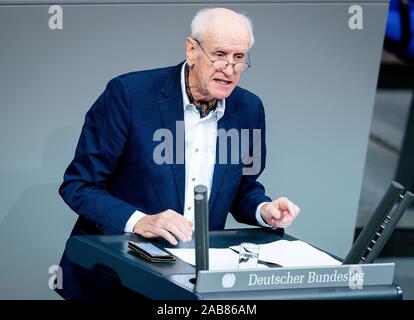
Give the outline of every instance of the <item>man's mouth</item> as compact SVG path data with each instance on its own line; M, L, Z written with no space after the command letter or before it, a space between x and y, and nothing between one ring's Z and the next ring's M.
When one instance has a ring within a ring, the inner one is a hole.
M222 79L214 79L216 82L222 85L229 85L233 82L231 81L230 81Z

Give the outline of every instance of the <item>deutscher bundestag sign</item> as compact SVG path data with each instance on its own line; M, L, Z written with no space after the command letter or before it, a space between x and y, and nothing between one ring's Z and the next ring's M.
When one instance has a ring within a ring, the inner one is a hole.
M197 276L197 280L195 291L200 293L215 292L259 290L291 289L296 288L346 287L357 290L372 285L385 285L392 284L394 273L395 263L381 263L379 264L364 264L332 266L281 268L256 269L213 271L200 271Z

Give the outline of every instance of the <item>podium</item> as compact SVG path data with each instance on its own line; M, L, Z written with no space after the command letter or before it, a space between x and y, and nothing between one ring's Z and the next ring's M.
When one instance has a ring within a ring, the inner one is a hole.
M402 299L402 289L395 283L365 286L361 289L353 289L347 286L337 287L324 287L238 291L196 292L195 287L195 267L177 258L176 263L151 263L128 252L128 241L149 241L135 234L112 235L101 235L77 236L69 238L66 244L66 252L69 259L75 263L87 269L100 269L110 272L113 276L118 277L123 286L128 288L135 292L153 299L178 300L214 300L219 299L244 300L297 299ZM257 243L265 243L283 239L288 240L296 240L295 238L277 230L257 229L237 229L234 230L211 231L209 238L211 248L223 248L235 245L245 241ZM194 241L177 246L181 248L194 248ZM161 239L153 242L163 247L172 247Z

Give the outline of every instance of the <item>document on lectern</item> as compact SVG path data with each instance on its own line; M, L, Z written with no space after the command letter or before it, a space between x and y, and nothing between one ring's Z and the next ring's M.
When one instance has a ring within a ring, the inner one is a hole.
M281 240L259 245L259 259L264 261L281 265L283 267L319 266L323 266L342 265L340 261L333 258L326 253L302 241L298 240L291 241L285 240ZM239 246L233 246L232 249L237 251Z
M260 245L259 259L269 262L277 263L284 267L316 266L341 265L340 261L333 258L326 253L302 241L298 240L291 241L285 240L280 240L269 243Z
M285 240L281 240L259 245L259 262L256 268L267 268L266 262L276 264L285 267L310 266L328 266L341 265L341 262L333 258L329 255L300 240L291 241ZM209 248L209 270L217 270L238 269L238 254L239 246L233 246L229 248ZM195 249L175 249L165 248L171 253L182 260L190 264L195 265Z
M233 270L238 268L238 255L239 254L228 248L209 248L209 270ZM188 263L195 266L195 249L177 249L165 248L175 256ZM267 266L262 264L258 264L256 268L268 268Z

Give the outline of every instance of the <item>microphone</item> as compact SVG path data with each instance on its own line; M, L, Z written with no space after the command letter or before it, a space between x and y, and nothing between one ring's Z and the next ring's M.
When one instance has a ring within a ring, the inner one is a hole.
M194 211L195 233L195 246L196 268L196 276L198 273L198 271L205 270L209 270L209 217L208 206L207 191L207 187L203 185L198 185L194 187Z

